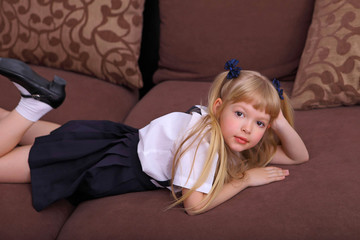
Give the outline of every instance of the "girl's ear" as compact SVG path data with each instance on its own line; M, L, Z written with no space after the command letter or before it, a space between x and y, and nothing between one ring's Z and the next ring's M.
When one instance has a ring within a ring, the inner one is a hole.
M214 113L215 115L220 107L221 107L222 103L223 103L221 98L217 98L214 103L213 105L213 109L212 109Z

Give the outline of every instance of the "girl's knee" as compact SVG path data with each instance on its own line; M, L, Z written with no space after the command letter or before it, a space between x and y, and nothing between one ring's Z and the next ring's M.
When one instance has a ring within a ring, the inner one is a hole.
M10 112L0 107L0 119L2 119L8 115L9 113Z

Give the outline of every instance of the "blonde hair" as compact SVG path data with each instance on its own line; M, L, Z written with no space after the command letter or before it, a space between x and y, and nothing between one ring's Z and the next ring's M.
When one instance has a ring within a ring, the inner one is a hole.
M259 73L254 71L242 70L238 77L230 80L226 78L228 72L223 72L216 77L209 92L208 99L208 114L195 126L181 143L178 148L174 156L172 172L172 179L174 179L175 173L181 158L190 147L197 143L196 150L202 141L208 136L210 136L210 145L202 173L197 181L191 189L184 195L177 197L171 182L172 191L175 201L170 207L174 206L181 203L185 200L199 187L204 183L208 176L211 169L213 159L218 154L217 168L212 187L210 191L201 203L201 208L193 213L202 213L207 207L216 197L224 185L234 179L240 179L244 177L246 170L257 167L262 167L268 164L272 158L279 142L271 128L267 129L261 141L254 147L240 153L242 154L235 153L225 144L219 123L219 118L224 108L229 104L240 102L244 102L252 104L255 109L260 110L270 115L270 124L278 115L281 108L285 117L293 127L293 112L288 98L284 92L284 100L280 100L278 93L271 83L269 79ZM219 97L223 101L220 107L215 113L213 107L215 102ZM193 160L195 162L196 153Z

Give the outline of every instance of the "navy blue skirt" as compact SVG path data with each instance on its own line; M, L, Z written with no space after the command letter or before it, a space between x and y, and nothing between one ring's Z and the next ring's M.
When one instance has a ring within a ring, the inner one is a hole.
M137 153L137 147L139 139L138 134L138 130L122 124L109 121L70 121L61 127L55 130L48 135L37 138L29 154L29 164L31 171L32 195L34 208L39 211L45 208L55 201L62 199L68 199L72 204L77 204L83 201L102 197L132 192L152 190L157 188L152 184L149 177L142 171L140 162Z

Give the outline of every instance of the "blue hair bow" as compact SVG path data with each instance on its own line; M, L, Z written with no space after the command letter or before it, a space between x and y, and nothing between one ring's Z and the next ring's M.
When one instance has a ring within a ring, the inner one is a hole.
M240 72L242 69L240 67L236 67L239 61L235 59L231 59L225 63L225 67L224 68L225 70L229 70L229 73L227 75L227 79L231 79L235 78L239 76Z
M278 81L275 77L272 82L273 85L277 91L281 100L282 100L284 99L283 94L283 89L280 88L280 84L279 79Z

